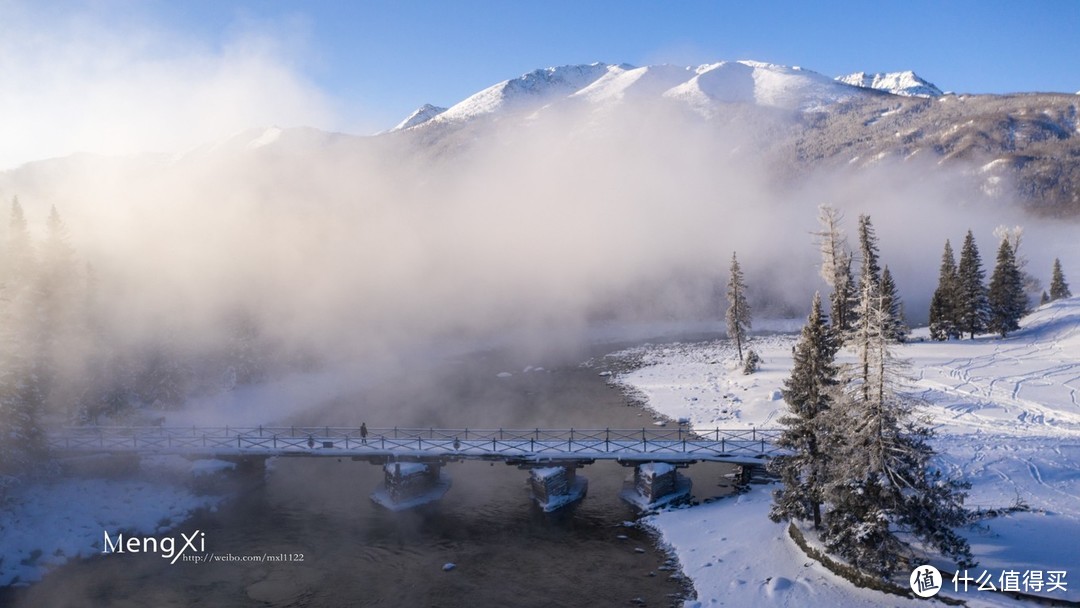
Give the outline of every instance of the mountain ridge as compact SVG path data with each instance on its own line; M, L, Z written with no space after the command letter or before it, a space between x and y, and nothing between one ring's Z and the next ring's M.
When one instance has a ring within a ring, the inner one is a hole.
M852 86L807 69L749 60L715 62L694 67L662 64L638 67L627 64L594 63L543 68L492 85L436 113L423 111L434 106L426 103L391 130L398 131L430 125L466 122L482 116L517 110L535 111L547 105L573 99L599 105L620 102L628 94L638 98L664 99L682 103L706 116L716 113L718 104L745 103L796 111L810 111L867 94L870 88Z
M894 95L903 96L936 98L945 94L942 90L932 83L920 77L911 70L901 72L879 73L869 74L865 72L857 72L850 74L836 77L837 81L861 87L883 91Z

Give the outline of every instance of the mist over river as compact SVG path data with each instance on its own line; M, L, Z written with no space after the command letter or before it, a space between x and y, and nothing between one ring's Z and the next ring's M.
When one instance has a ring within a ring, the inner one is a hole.
M446 465L443 471L453 479L452 489L436 505L397 514L375 506L368 496L381 482L381 468L362 462L324 458L279 458L270 462L265 480L239 478L226 482L230 497L217 512L202 512L170 534L205 532L206 551L221 555L302 555L303 561L177 563L149 554L116 554L69 562L29 588L0 592L0 603L16 607L63 606L230 606L319 607L348 606L675 606L692 591L665 554L654 547L652 535L632 523L637 513L617 496L630 469L611 462L599 462L578 471L590 481L587 497L563 513L544 514L533 504L525 484L528 472L502 464L470 461ZM493 428L650 428L655 420L601 376L621 364L602 355L619 349L619 345L567 349L556 355L525 355L497 350L449 358L420 372L407 366L354 394L345 395L288 422L348 426L366 422L369 427L416 426ZM726 464L696 464L688 470L697 500L728 494Z

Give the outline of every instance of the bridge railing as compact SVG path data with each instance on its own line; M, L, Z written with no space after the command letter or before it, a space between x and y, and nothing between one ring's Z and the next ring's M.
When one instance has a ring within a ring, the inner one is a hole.
M489 429L416 427L368 428L365 434L360 427L301 426L281 427L77 427L58 430L47 435L47 443L53 450L76 451L109 450L113 451L270 452L310 452L316 449L343 449L358 452L423 452L454 456L591 455L620 454L638 455L675 454L706 459L731 455L770 455L781 452L774 443L781 431L773 429L595 429Z

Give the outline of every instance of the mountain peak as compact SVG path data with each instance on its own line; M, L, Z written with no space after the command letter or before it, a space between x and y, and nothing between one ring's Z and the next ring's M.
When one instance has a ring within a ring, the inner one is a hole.
M858 72L851 74L837 77L836 80L850 85L878 90L901 96L924 97L939 97L944 94L941 89L917 75L911 70L899 72L869 74L864 72Z
M405 119L392 129L392 131L404 130L426 122L446 111L448 109L430 104L424 104L416 110Z

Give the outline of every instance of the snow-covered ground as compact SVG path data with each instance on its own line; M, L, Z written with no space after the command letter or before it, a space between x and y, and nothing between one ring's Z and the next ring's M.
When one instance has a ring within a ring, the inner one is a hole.
M1080 298L1045 306L1025 320L1023 330L1003 341L991 337L947 343L915 342L899 347L899 354L911 361L912 394L925 401L924 412L933 419L939 433L936 444L945 466L973 483L968 504L983 509L1010 507L1022 500L1032 511L988 519L966 532L980 564L971 574L973 578L986 569L996 577L1005 570L1067 570L1067 590L1043 594L1054 598L1080 600L1080 574L1080 555L1073 546L1080 532L1080 305ZM906 605L916 601L856 588L805 557L787 537L784 526L768 521L769 487L760 487L729 500L661 513L650 518L694 582L700 605ZM176 526L198 508L215 508L220 498L196 495L181 484L155 480L66 479L47 485L25 485L9 493L11 507L0 514L0 585L37 580L55 564L100 552L103 531L154 534ZM672 418L688 418L696 428L774 428L785 407L779 391L789 372L795 336L756 337L751 345L764 359L759 373L745 377L727 342L644 346L617 353L618 358L639 360L642 366L614 380L640 394L650 407ZM168 424L206 423L208 413L220 424L252 424L253 419L271 423L361 385L370 375L314 372L204 398L183 411L169 413ZM621 326L592 328L590 339L602 342L712 330L714 326L639 327L636 334ZM223 468L227 463L143 462L142 466L194 477ZM968 605L1008 605L1012 601L997 594L971 591Z
M990 337L944 343L917 341L898 347L897 353L910 362L910 394L925 402L921 412L930 417L938 433L934 443L944 466L973 484L967 504L980 509L1007 508L1024 502L1031 510L986 519L964 531L980 564L968 573L974 579L988 571L996 588L1004 571L1031 572L1065 571L1066 590L1042 588L1040 594L1053 599L1080 600L1080 475L1080 297L1047 305L1026 318L1021 331L1006 339ZM659 514L648 519L677 554L687 574L693 578L700 605L903 605L914 601L855 588L805 557L787 537L784 526L768 521L769 487L759 488L737 498ZM638 393L652 409L673 418L689 418L695 428L775 428L786 407L779 392L789 372L795 335L754 339L752 346L765 360L759 373L743 376L732 347L723 342L642 346L614 355L640 361L644 366L616 377L615 382ZM963 597L971 605L1010 605L1011 599L988 591L975 591L976 584ZM954 571L943 562L930 558L950 579Z
M121 531L136 534L156 534L178 526L201 508L216 508L222 497L199 495L188 486L187 481L233 468L234 463L211 459L189 461L179 457L143 457L139 464L141 473L136 480L68 477L29 483L10 489L6 503L0 511L0 586L34 583L55 566L74 558L91 556L101 552L104 530L114 536ZM359 375L339 370L290 374L283 378L191 400L183 409L166 412L164 421L168 426L272 424L355 388L364 381Z
M60 478L46 482L13 487L8 497L9 502L0 512L0 586L27 584L40 580L50 569L72 559L101 554L105 531L114 539L121 533L140 535L160 534L177 527L199 509L216 509L221 497L197 495L181 485L160 479L187 475L199 477L232 465L215 460L188 461L179 457L145 458L140 466L145 474L140 479Z

